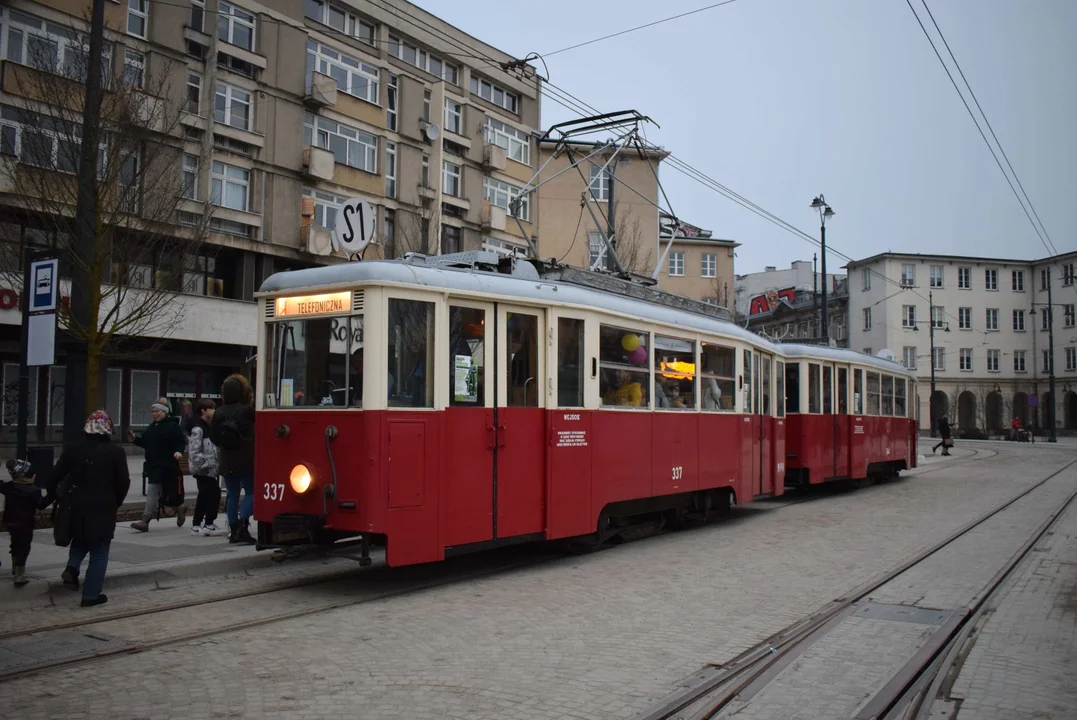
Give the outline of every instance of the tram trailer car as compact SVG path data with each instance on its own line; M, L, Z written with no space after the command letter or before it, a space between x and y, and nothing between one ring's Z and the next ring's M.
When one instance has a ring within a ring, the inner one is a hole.
M442 266L417 255L404 260L360 262L275 274L262 285L257 391L255 514L261 548L362 537L364 557L371 543L384 545L389 566L438 561L451 554L510 543L609 534L630 518L660 514L675 520L784 492L787 465L814 483L838 474L815 471L817 457L806 449L825 435L815 414L787 415L786 380L790 361L807 375L812 358L837 366L886 371L913 383L896 364L856 352L776 345L727 321L569 283L542 279L529 261L515 260L511 272ZM865 442L850 442L851 473L879 461L884 446L898 452L891 440L866 437L877 428L909 436L906 418L891 418L872 424L860 416L844 423ZM797 404L808 404L807 383L798 377ZM911 468L916 456L904 448L901 463Z

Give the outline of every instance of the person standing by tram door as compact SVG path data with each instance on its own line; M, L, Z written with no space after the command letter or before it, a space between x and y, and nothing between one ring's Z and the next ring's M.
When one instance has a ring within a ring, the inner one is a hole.
M210 439L219 449L219 470L224 479L227 492L226 511L230 529L229 542L255 544L255 540L250 534L248 524L253 513L254 499L254 438L255 416L253 405L253 391L247 378L235 373L224 380L221 393L224 404L213 413L210 426ZM241 488L244 495L241 507L239 499Z
M129 526L140 532L148 532L148 524L155 514L159 517L162 502L169 504L182 496L182 478L179 463L186 445L186 439L179 425L179 418L169 415L170 408L158 400L151 407L152 423L139 436L129 430L127 435L129 441L145 450L145 465L147 477L147 496L142 518ZM186 516L186 508L181 500L174 506L177 526L183 527ZM178 482L179 488L173 487Z
M953 447L953 442L951 434L951 428L948 420L945 416L938 420L938 431L941 439L939 443L932 448L933 455L940 446L943 448L942 456L950 456L949 448Z
M188 427L188 447L190 471L197 481L198 491L191 531L195 534L210 536L220 532L215 523L220 506L221 492L218 475L219 471L219 461L217 448L210 439L210 426L216 406L212 400L200 398L195 405L195 416Z

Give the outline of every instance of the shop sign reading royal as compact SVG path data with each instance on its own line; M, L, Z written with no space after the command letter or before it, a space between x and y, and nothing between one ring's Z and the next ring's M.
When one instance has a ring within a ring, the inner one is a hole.
M276 317L306 316L332 314L348 312L351 308L352 296L350 291L315 295L280 298L276 298Z

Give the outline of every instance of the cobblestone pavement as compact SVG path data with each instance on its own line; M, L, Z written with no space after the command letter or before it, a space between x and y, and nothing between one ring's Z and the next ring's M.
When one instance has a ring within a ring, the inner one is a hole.
M35 718L309 717L529 719L540 718L627 718L646 708L703 665L720 663L938 541L1073 459L1072 449L983 444L1002 453L986 462L955 457L902 481L799 503L760 503L736 510L727 521L633 543L592 555L567 558L393 598L56 671L6 683L0 717ZM250 597L239 612L242 618L277 612L277 594ZM127 631L154 634L152 627L132 625ZM197 611L183 620L197 628Z

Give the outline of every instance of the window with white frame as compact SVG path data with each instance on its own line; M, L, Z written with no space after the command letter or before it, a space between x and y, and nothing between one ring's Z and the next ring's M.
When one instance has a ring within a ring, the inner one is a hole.
M461 136L463 127L462 108L461 104L450 98L445 98L444 103L444 127L446 131Z
M1012 273L1012 292L1024 292L1024 273L1020 270L1014 270Z
M126 48L124 52L124 67L121 77L121 81L125 86L133 88L141 88L144 86L145 70L145 55L138 51Z
M1041 288L1040 286L1041 291L1046 291L1048 287L1049 272L1048 268L1043 268L1040 272Z
M862 291L869 291L871 288L871 282L872 270L869 268L862 268Z
M187 92L186 107L187 112L196 115L200 114L201 89L202 85L202 74L192 71L188 71L186 88Z
M372 173L377 173L378 138L374 135L321 116L305 113L304 118L304 144L328 150L333 153L335 162Z
M338 90L371 103L378 104L379 90L379 68L314 41L308 41L307 63L308 79L311 70L333 77L337 84Z
M244 212L249 211L250 170L237 167L220 162L214 161L212 165L212 178L211 201L215 205Z
M605 267L607 263L608 250L602 233L596 232L590 232L588 235L589 259L589 267L592 269Z
M396 198L396 171L397 147L395 142L386 141L386 163L385 168L386 196L392 198Z
M250 92L222 82L217 82L216 87L214 114L215 121L238 129L250 131L252 127L251 96Z
M1027 372L1026 365L1026 350L1016 350L1014 353L1014 372L1019 373Z
M1069 263L1062 266L1062 282L1063 286L1072 286L1075 281L1075 267L1074 263Z
M459 71L456 65L446 61L438 56L401 39L396 36L390 35L388 49L390 55L455 85L459 85Z
M998 291L998 269L985 269L985 289L989 291Z
M198 182L199 164L198 157L185 153L183 156L181 194L182 197L190 200L197 200L198 196Z
M338 7L325 0L305 0L305 16L315 21L328 26L341 33L346 34L367 44L373 45L375 41L376 26L360 18L354 14Z
M987 372L1000 372L1000 351L997 349L988 349L986 356Z
M916 325L916 309L914 305L904 305L902 308L902 326L906 328L914 328Z
M995 332L999 331L999 309L995 308L986 308L985 327L986 331Z
M1053 308L1042 308L1039 312L1041 320L1041 331L1048 331L1051 325Z
M492 83L473 74L470 81L470 93L514 113L518 113L519 107L519 98L517 94Z
M1042 372L1046 374L1053 372L1053 365L1051 355L1049 350L1041 350L1042 364Z
M971 268L965 267L960 267L958 270L958 289L971 289Z
M148 4L149 0L127 0L128 7L127 14L127 33L133 36L145 39L147 35L147 26Z
M443 161L443 178L442 191L447 195L458 197L461 195L461 169L459 165L447 161Z
M669 275L672 277L679 277L684 276L684 252L678 251L669 253Z
M944 322L945 314L944 307L940 306L933 306L931 309L931 323L934 328L940 328L944 327Z
M392 131L397 131L398 107L398 76L393 74L389 74L388 79L386 116L387 128Z
M701 269L702 277L707 278L716 278L716 253L702 253Z
M972 330L972 307L960 307L958 310L958 326L960 330Z
M191 9L189 19L189 27L198 32L204 32L204 21L206 12L204 0L191 0Z
M523 195L519 204L519 215L514 215L511 210L513 202L519 197L522 189L504 182L487 177L484 181L484 198L494 205L505 209L510 216L514 216L523 221L529 221L529 207L530 193Z
M589 188L593 199L600 202L606 202L609 198L610 184L611 180L608 171L602 166L591 165L590 172Z
M314 223L322 228L332 229L336 222L337 214L347 201L347 197L309 188L303 188L303 197L314 198Z
M902 264L901 275L901 285L907 287L915 286L915 271L916 269L914 264Z
M526 165L530 165L530 139L528 134L516 128L494 119L488 117L484 125L485 134L485 142L499 146L506 150L506 156L510 159Z
M943 266L939 265L932 265L930 268L930 288L943 288Z
M40 115L24 110L3 106L0 110L0 153L17 157L23 164L69 173L76 173L81 155L81 127L50 116ZM98 177L103 180L107 169L105 140L101 140L97 160Z
M1075 304L1063 304L1064 318L1064 328L1073 328L1075 325Z
M1021 332L1025 331L1025 310L1013 310L1013 330L1016 332Z
M80 82L85 81L88 65L88 38L70 28L10 9L7 13L7 28L0 27L5 47L4 57L8 60L52 73L56 73ZM112 45L106 42L103 46L101 71L103 86L108 86L111 73Z
M872 355L873 351L871 347L865 347L867 348L863 348L862 352L867 355ZM810 337L810 333L809 335L805 335L805 337Z
M431 188L429 167L430 161L429 155L425 154L422 156L421 173L421 186L425 188Z
M903 366L908 369L913 370L917 369L917 348L913 346L905 346L903 349Z
M972 371L973 367L973 350L970 348L962 348L959 352L959 366L961 371Z
M1072 372L1077 371L1077 348L1073 347L1065 347L1065 361L1066 365L1065 370L1068 372Z
M939 371L945 371L945 349L940 347L932 348L932 361L934 370Z
M249 51L254 51L255 31L255 15L223 0L219 3L218 16L218 38L222 41Z
M863 312L863 329L866 331L871 330L872 326L872 317L871 308L864 308L862 312Z
M490 237L484 237L482 243L481 249L485 251L496 253L500 255L509 256L523 257L527 255L527 250L524 246Z

